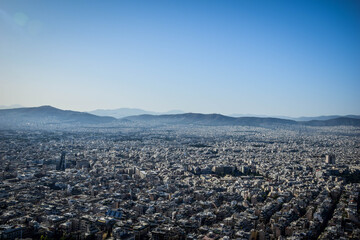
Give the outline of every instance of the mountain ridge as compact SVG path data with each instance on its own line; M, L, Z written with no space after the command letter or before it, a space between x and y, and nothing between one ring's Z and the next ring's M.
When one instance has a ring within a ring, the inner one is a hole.
M149 111L137 108L119 108L115 109L98 109L91 111L87 112L98 116L108 116L118 118L118 119L130 116L139 115L149 114L154 115L173 114L179 114L184 113L183 111L179 110L172 110L165 112L161 112Z
M149 111L138 108L118 108L116 109L97 109L92 111L88 111L88 113L93 114L99 116L109 116L114 117L119 119L132 116L145 115L170 115L183 114L187 112L179 110L172 110L164 112ZM292 120L299 121L325 120L333 119L341 117L344 117L360 119L360 115L331 115L311 116L291 117L280 115L273 115L251 114L220 114L226 116L237 118L242 117L249 117L268 118L272 118Z
M157 121L162 123L171 124L189 124L212 125L227 125L250 126L279 125L284 125L293 126L297 125L316 126L339 126L343 125L350 126L360 126L360 119L344 117L337 118L333 119L323 120L301 121L297 121L288 119L284 119L271 117L232 117L219 114L211 114L189 113L183 113L185 114L165 115L142 115L126 117L124 119L137 122L153 122Z
M89 125L96 126L111 124L115 126L119 126L123 123L130 124L141 124L146 126L152 123L156 124L175 125L193 125L216 126L293 126L360 126L360 119L341 116L343 117L324 120L298 121L288 119L284 119L272 117L232 117L214 113L215 114L189 113L156 115L146 114L126 117L119 119L112 117L94 115L86 112L82 112L58 109L47 105L46 106L0 110L0 126L4 127L29 126L40 126L44 127L52 125L60 126L85 126Z
M43 124L41 125L56 124L75 124L79 125L86 124L94 124L114 122L117 119L110 117L101 117L90 114L85 112L81 112L68 110L64 110L53 107L48 105L37 107L24 108L4 109L0 109L0 125L20 126L23 125L36 125Z
M24 108L24 106L18 104L15 104L11 105L0 105L0 109L9 109L20 108Z

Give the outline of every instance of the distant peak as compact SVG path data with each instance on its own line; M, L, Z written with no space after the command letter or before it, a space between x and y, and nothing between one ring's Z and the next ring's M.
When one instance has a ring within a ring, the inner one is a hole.
M42 105L44 106L34 107L34 109L49 110L61 110L59 109L49 105Z

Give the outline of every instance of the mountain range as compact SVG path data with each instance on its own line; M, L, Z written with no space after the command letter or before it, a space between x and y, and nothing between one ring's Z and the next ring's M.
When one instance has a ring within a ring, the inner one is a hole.
M0 128L7 128L22 127L26 126L29 127L33 126L45 128L49 126L56 126L60 127L65 126L102 126L104 125L119 126L123 123L132 124L141 124L145 125L154 124L183 125L227 126L258 126L262 127L271 126L295 126L299 125L310 126L360 126L360 118L357 116L353 117L345 116L341 116L323 120L298 121L287 119L264 117L232 117L219 114L210 114L190 113L157 115L145 114L133 116L129 116L119 119L108 116L99 116L89 113L58 109L50 106L40 106L42 107L20 108L0 110ZM135 109L134 113L140 112Z
M13 104L15 105L0 105L0 109L9 109L18 108L22 108L24 107L18 104Z
M102 117L87 113L67 110L63 110L59 109L49 106L40 106L42 107L18 108L10 109L6 109L0 110L0 126L7 126L11 127L18 126L35 126L58 125L77 125L100 124L114 122L118 119L110 117Z
M297 117L279 116L273 116L263 115L245 114L232 114L228 116L235 117L251 117L270 118L268 117L275 118L286 119L290 120L299 121L303 121L322 120L327 120L344 117L351 118L360 119L360 115L344 115L346 116L338 115L331 115L323 116L305 117Z
M108 116L120 119L125 117L137 115L142 115L146 114L153 115L174 114L180 114L185 112L178 110L173 110L165 112L158 112L148 111L140 109L134 108L121 108L117 109L98 109L93 111L87 112L98 116Z
M276 118L262 117L232 117L226 116L219 114L210 114L188 113L183 114L169 115L161 115L157 116L153 115L143 115L126 117L125 119L135 122L140 122L172 124L182 124L205 125L214 125L251 126L281 126L279 125L288 126L302 125L307 126L360 126L360 119L356 118L342 117L324 120L298 121L287 119Z
M173 110L165 112L161 112L147 111L142 109L134 108L120 108L116 109L99 109L87 112L99 116L108 116L120 119L131 116L144 115L165 115L184 114L185 112L178 110ZM360 119L360 115L348 115L344 116L338 115L318 116L310 117L299 117L277 116L262 115L248 114L232 114L228 115L223 115L236 118L243 117L266 118L274 118L291 120L298 121L302 121L323 120L327 120L344 117Z

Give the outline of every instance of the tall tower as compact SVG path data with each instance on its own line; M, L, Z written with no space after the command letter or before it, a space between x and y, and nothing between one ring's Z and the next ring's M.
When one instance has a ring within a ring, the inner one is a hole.
M66 161L65 157L66 153L64 152L61 153L61 158L59 164L57 168L57 170L64 171L65 171L66 167Z
M329 154L325 156L325 162L328 164L335 164L335 155L331 154Z

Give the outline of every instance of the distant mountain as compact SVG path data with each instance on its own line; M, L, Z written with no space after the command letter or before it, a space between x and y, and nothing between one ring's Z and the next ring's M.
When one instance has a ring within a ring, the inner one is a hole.
M43 106L39 107L23 108L12 109L0 110L0 126L29 126L60 125L76 125L97 124L108 123L116 121L116 119L111 117L101 117L87 113L65 110L58 109L50 106Z
M360 119L358 118L340 117L339 118L335 118L326 120L313 120L304 122L300 122L302 123L309 126L360 126Z
M311 126L360 126L360 119L344 117L325 120L299 121L278 118L274 118L266 117L268 118L256 117L231 117L218 114L210 114L188 113L183 114L167 115L143 115L126 117L125 119L135 122L143 122L165 124L182 124L205 125L210 125L214 126L216 125L251 126L298 126L302 125Z
M0 109L11 109L18 108L22 108L24 107L18 104L13 104L15 105L0 105Z
M229 115L226 116L228 116L238 118L243 117L247 117L264 118L275 118L280 119L293 120L298 121L295 119L290 117L277 115L266 115L250 114L233 114Z
M53 127L57 128L68 127L104 127L108 126L115 127L120 127L123 123L127 126L137 126L137 124L144 126L158 125L201 126L245 126L268 127L284 127L307 126L355 126L360 127L360 118L342 117L324 120L298 121L286 119L265 117L267 118L257 117L231 117L218 114L208 114L190 113L176 114L154 115L146 114L126 117L119 120L113 117L97 116L89 113L58 109L50 106L40 106L42 107L22 108L0 110L0 128L17 128L15 127L39 128L44 129ZM130 111L127 113L137 113L140 111Z
M360 115L344 115L346 116L338 115L319 116L311 117L297 117L279 116L260 115L248 114L232 114L228 116L235 117L250 117L269 118L276 118L292 120L299 121L303 121L322 120L328 120L332 119L345 117L347 118L351 118L360 119Z
M108 116L116 118L121 118L129 116L147 114L156 114L153 112L151 112L140 109L130 108L121 108L117 109L113 109L107 110L103 109L99 109L92 111L88 112L91 114L97 115L98 116Z
M156 112L148 111L140 109L134 108L120 108L118 109L111 109L109 110L99 109L92 111L88 112L90 113L99 116L108 116L116 118L122 118L130 116L143 115L147 114L150 115L154 115L173 114L179 114L183 113L182 111L178 110L174 110L166 112L160 113L161 112Z
M360 119L360 116L358 115L347 115L343 116L339 115L331 115L327 116L323 116L309 117L305 117L291 118L292 120L301 121L305 121L322 120L327 120L339 118L349 118Z
M134 116L126 117L126 119L136 122L145 122L171 124L183 124L206 125L237 125L250 126L273 125L284 124L289 125L293 125L298 123L295 121L283 119L273 118L244 117L237 118L233 117L226 116L219 114L210 114L188 113L184 114L166 115L146 115Z

